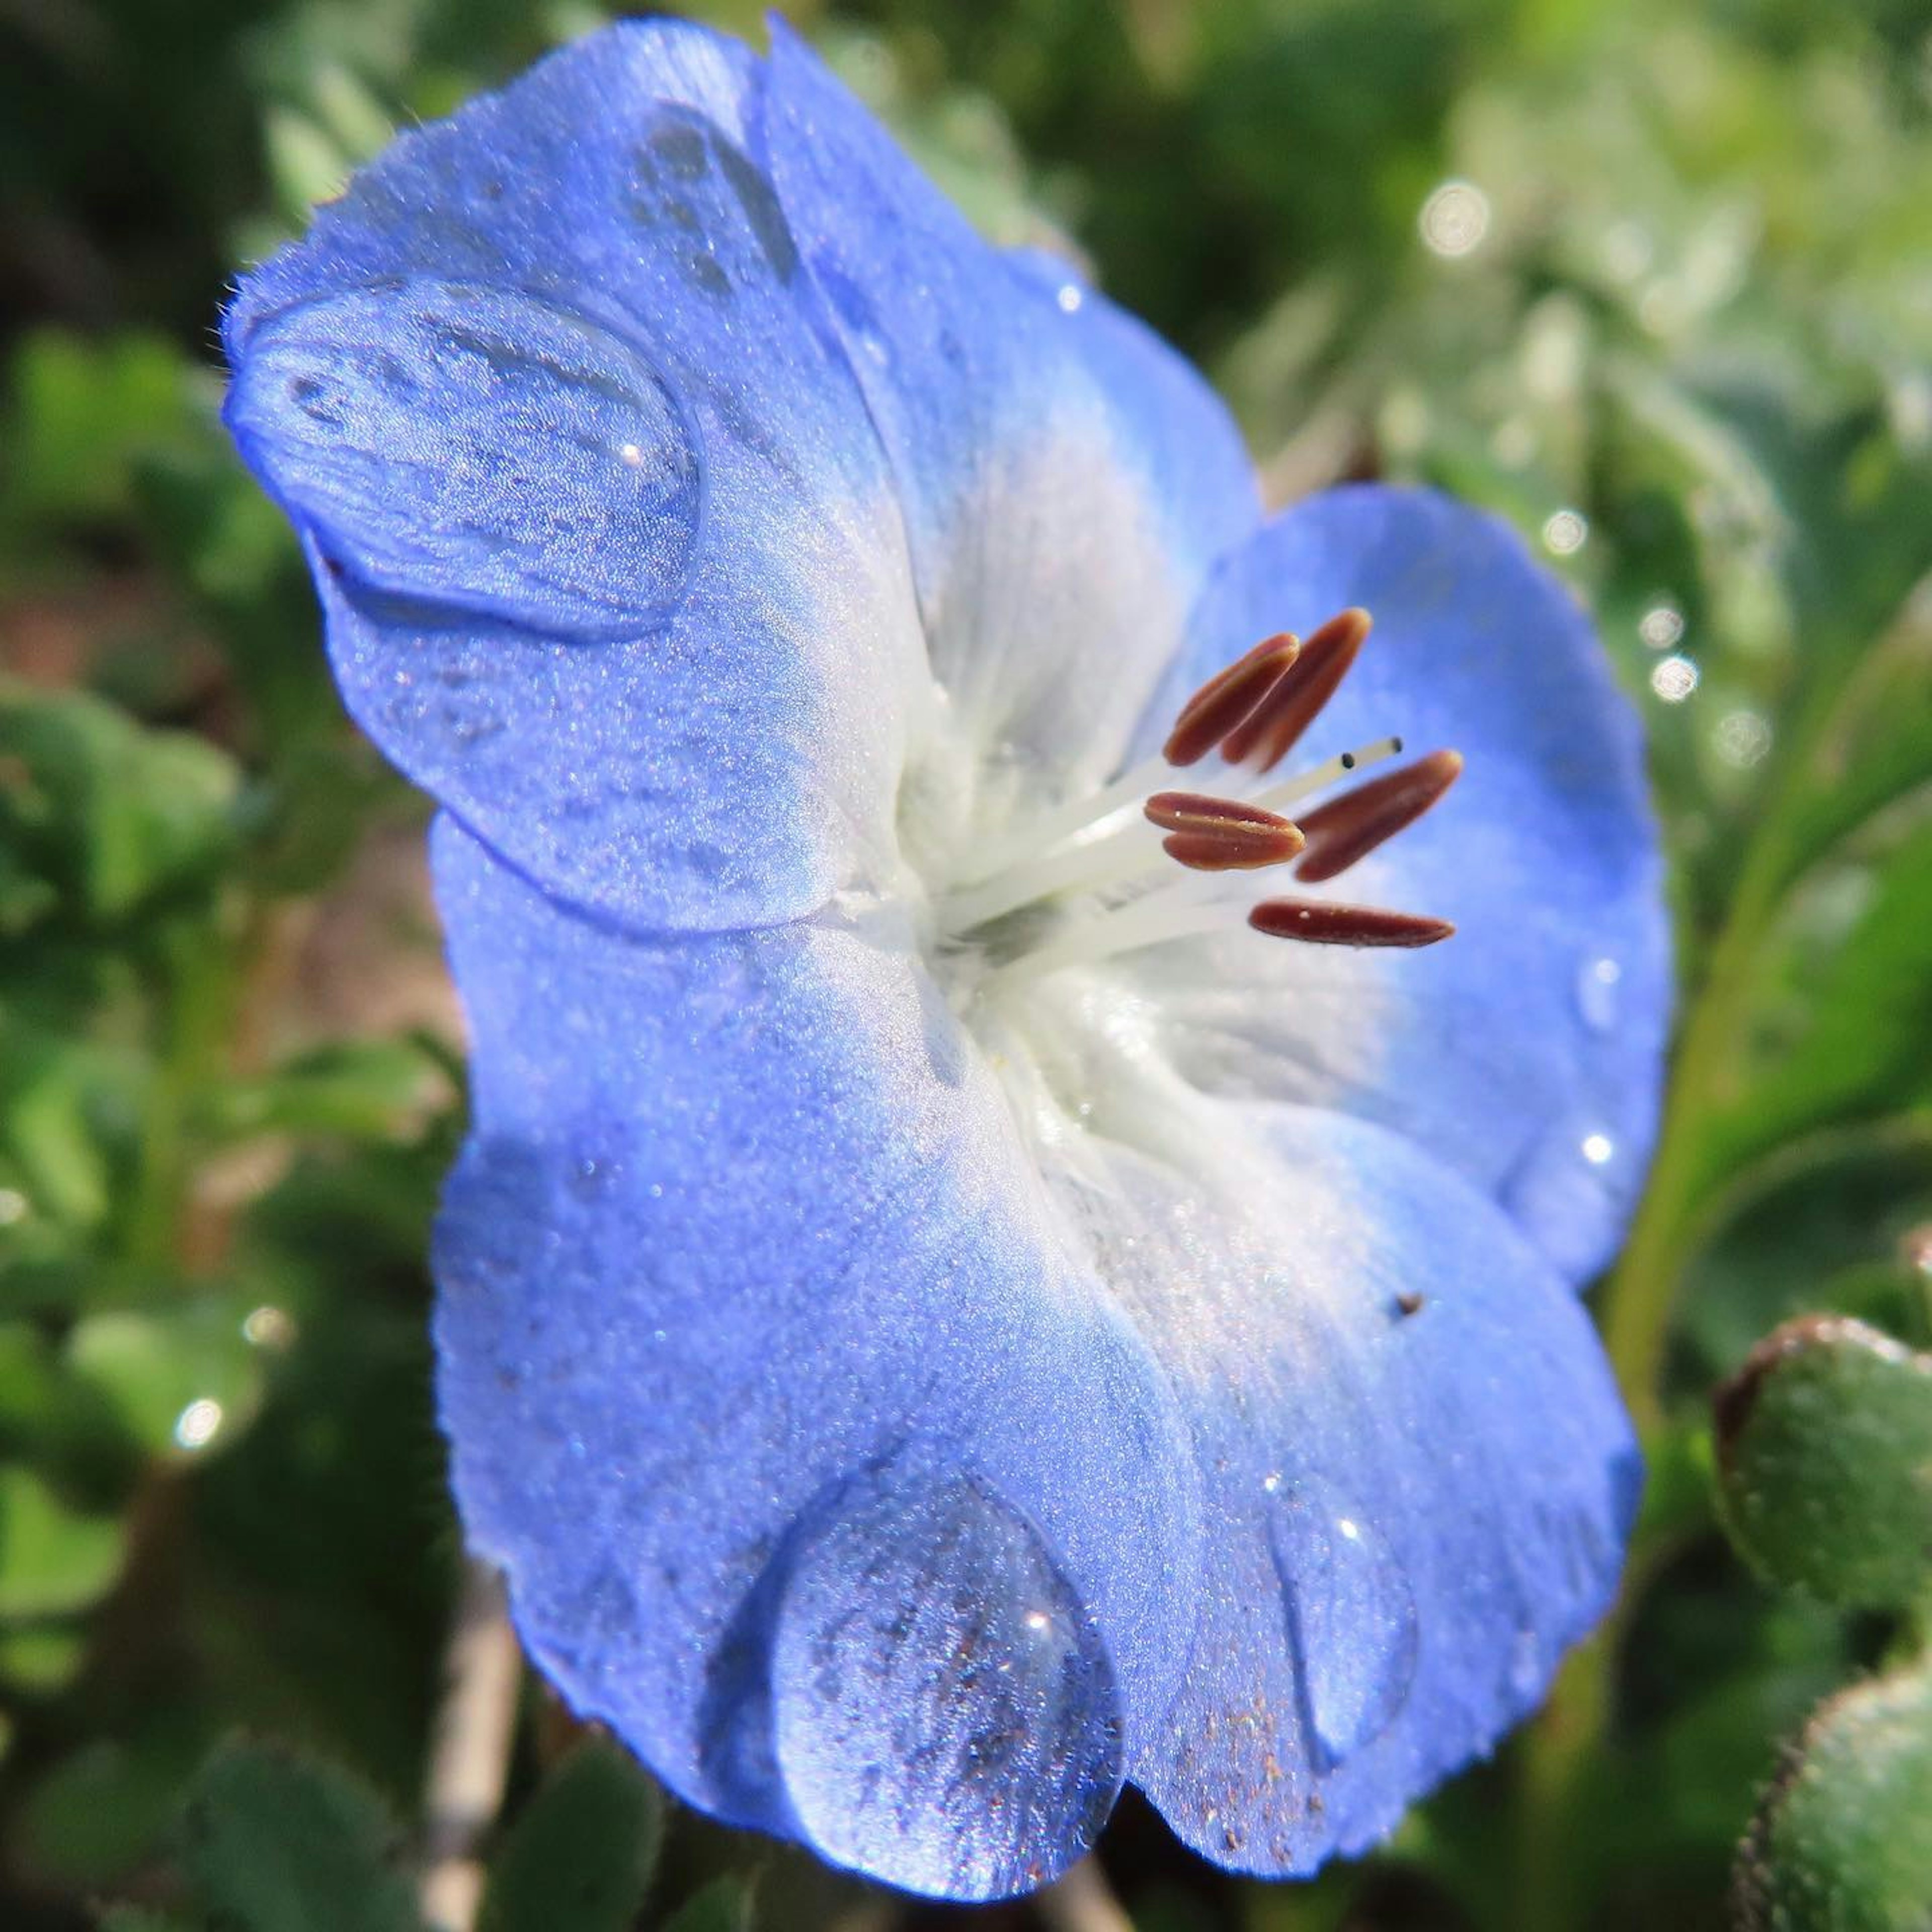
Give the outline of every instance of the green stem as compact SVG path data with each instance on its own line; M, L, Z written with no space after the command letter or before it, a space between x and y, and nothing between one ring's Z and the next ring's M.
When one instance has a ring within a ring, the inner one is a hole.
M1608 1353L1641 1436L1648 1439L1662 1421L1662 1373L1676 1294L1688 1256L1686 1238L1709 1178L1699 1158L1709 1112L1732 1095L1753 978L1786 881L1784 842L1767 834L1755 843L1724 927L1711 950L1708 968L1679 1040L1670 1096L1652 1174L1623 1254L1598 1298L1598 1316Z
M1703 1180L1697 1155L1708 1109L1724 1097L1736 1060L1754 965L1779 898L1783 868L1768 838L1755 848L1680 1040L1676 1071L1652 1176L1622 1259L1602 1292L1598 1310L1607 1350L1642 1441L1653 1443L1663 1425L1662 1378L1672 1312ZM1584 1778L1598 1756L1609 1724L1613 1664L1647 1552L1634 1547L1622 1603L1602 1629L1568 1658L1545 1708L1526 1734L1522 1762L1516 1922L1520 1932L1570 1932L1580 1923L1591 1880L1577 1854Z
M161 1046L143 1114L140 1159L125 1226L124 1252L136 1268L158 1279L171 1277L184 1265L186 1212L195 1159L190 1122L195 1106L221 1066L237 1006L245 948L242 939L226 928L218 908L189 914L157 934L153 970L160 987Z

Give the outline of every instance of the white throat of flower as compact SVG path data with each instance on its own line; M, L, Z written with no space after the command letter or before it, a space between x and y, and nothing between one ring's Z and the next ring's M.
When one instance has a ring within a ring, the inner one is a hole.
M1288 633L1268 638L1210 680L1183 704L1162 751L1093 794L1067 800L994 844L935 908L943 944L973 946L1036 907L1090 895L1100 902L1077 917L1030 926L979 983L982 994L1169 940L1225 931L1237 916L1261 934L1316 944L1414 948L1449 937L1454 927L1442 920L1319 898L1272 896L1253 902L1228 876L1291 865L1294 878L1311 885L1334 878L1421 816L1454 782L1463 762L1455 751L1438 751L1342 792L1296 820L1288 811L1352 776L1400 757L1402 740L1390 736L1286 776L1278 770L1334 692L1370 635L1369 614L1351 608L1301 640ZM1232 784L1215 794L1172 789L1176 772L1217 751L1231 768Z

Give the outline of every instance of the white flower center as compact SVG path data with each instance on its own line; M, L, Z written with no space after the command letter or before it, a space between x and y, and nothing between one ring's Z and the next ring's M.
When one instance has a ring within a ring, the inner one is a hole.
M1402 740L1387 736L1298 772L1279 769L1337 687L1370 634L1366 613L1345 610L1303 641L1287 633L1267 639L1206 682L1180 709L1163 750L1089 795L1066 800L994 842L934 905L935 940L941 951L979 958L976 997L1173 939L1222 931L1240 919L1264 935L1335 945L1418 946L1448 937L1454 928L1441 920L1312 898L1252 898L1231 888L1228 875L1286 866L1310 884L1333 878L1418 818L1453 784L1462 762L1455 752L1440 751L1345 791L1295 820L1288 812L1346 778L1400 756ZM1216 751L1232 769L1233 784L1216 794L1172 790L1176 772Z

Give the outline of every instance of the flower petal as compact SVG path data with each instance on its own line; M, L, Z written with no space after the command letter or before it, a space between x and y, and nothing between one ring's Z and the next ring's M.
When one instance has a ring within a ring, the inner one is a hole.
M546 887L635 926L718 928L800 914L841 886L886 875L902 740L932 699L893 484L862 398L826 322L772 189L757 164L762 70L736 42L662 22L614 28L546 61L508 90L396 142L296 244L252 273L226 318L232 427L244 453L302 530L323 597L338 676L358 720L409 774Z
M1268 1102L1205 1102L1176 1090L1163 1112L1175 1158L1112 1143L1106 1154L1114 1286L1172 1372L1191 1420L1210 1525L1200 1616L1186 1681L1155 1742L1130 1771L1184 1839L1215 1862L1271 1875L1308 1873L1330 1855L1366 1848L1442 1776L1484 1751L1540 1701L1562 1653L1600 1617L1613 1592L1640 1476L1632 1435L1588 1318L1557 1274L1497 1208L1401 1136L1346 1116ZM1059 1184L1078 1198L1089 1186L1066 1167Z
M1184 1074L1204 1090L1335 1106L1400 1129L1502 1202L1566 1275L1585 1279L1607 1258L1636 1196L1654 1137L1670 994L1658 841L1646 796L1640 729L1581 609L1502 522L1427 492L1366 486L1326 493L1274 519L1220 572L1197 612L1187 658L1169 682L1173 698L1270 631L1308 628L1351 604L1368 608L1376 626L1361 657L1304 743L1308 763L1394 732L1415 751L1460 749L1466 766L1455 789L1415 825L1330 884L1296 891L1449 919L1456 935L1422 956L1282 945L1241 931L1142 955L1134 977L1164 1016L1164 1046ZM1157 746L1166 714L1157 704L1142 725L1142 746Z
M548 902L446 820L436 841L438 891L476 1039L474 1131L448 1193L438 1240L440 1394L458 1496L472 1544L505 1566L524 1641L572 1705L610 1724L675 1790L710 1812L801 1838L833 1859L908 1888L962 1899L998 1897L1048 1878L1090 1843L1184 1658L1199 1556L1198 1486L1167 1381L1049 1204L991 1076L893 932L815 923L664 944L616 935Z
M1194 594L1214 559L1254 526L1259 507L1252 467L1228 412L1181 358L1063 268L1048 278L1037 259L1008 256L986 244L797 38L774 21L769 110L772 175L811 272L824 290L900 482L934 670L976 747L995 748L1032 782L1066 790L1094 782L1118 757L1136 712L1176 647Z

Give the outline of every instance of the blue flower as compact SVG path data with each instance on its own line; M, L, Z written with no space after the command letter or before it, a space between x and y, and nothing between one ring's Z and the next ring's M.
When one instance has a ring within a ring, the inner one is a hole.
M1664 933L1637 730L1580 610L1502 524L1426 493L1361 487L1264 519L1238 433L1202 383L1157 340L1059 266L986 246L782 26L767 59L686 26L613 27L395 147L244 286L226 320L235 436L302 536L347 702L387 754L440 802L435 878L474 1040L475 1118L436 1240L440 1400L469 1538L504 1568L529 1652L576 1708L607 1721L688 1802L916 1892L986 1900L1048 1880L1090 1845L1128 1780L1207 1856L1252 1873L1298 1874L1378 1840L1410 1802L1523 1717L1612 1593L1638 1478L1629 1428L1575 1288L1616 1241L1651 1141L1666 994ZM1300 813L1400 733L1440 752Z

